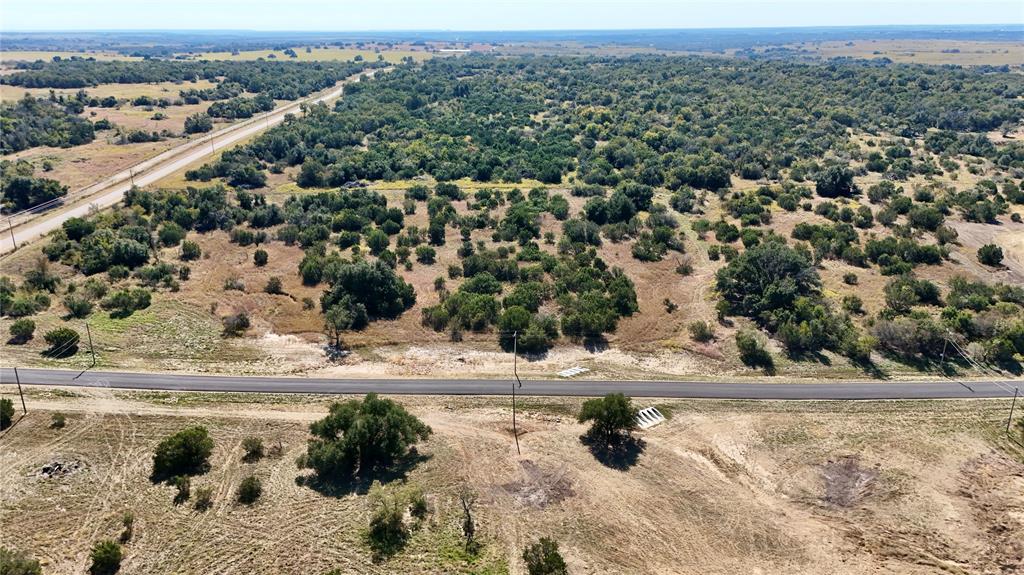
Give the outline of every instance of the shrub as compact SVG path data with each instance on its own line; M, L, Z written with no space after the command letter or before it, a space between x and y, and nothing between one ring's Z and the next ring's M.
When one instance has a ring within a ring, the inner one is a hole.
M202 487L196 490L193 506L197 511L205 511L212 507L212 488L208 487Z
M100 304L102 308L111 312L111 317L125 317L129 316L136 311L147 308L151 303L151 294L148 290L141 288L131 288L116 292L104 299Z
M268 252L263 249L257 249L254 253L254 263L257 267L261 267L265 266L268 262Z
M120 545L114 541L110 540L105 540L99 542L94 545L90 553L91 564L89 570L90 575L113 575L119 570L122 558L122 553Z
M529 575L568 575L567 565L559 552L557 542L547 538L542 538L537 542L525 548L522 555Z
M68 295L63 299L63 304L71 317L78 318L84 318L91 314L93 308L93 304L85 298L74 295Z
M182 504L190 498L191 494L191 485L189 477L185 475L178 475L170 479L169 482L177 491L172 502L176 505Z
M852 272L844 273L843 279L844 283L848 285L857 285L859 280L857 274Z
M163 439L158 445L154 453L152 477L155 482L180 475L191 475L205 471L208 466L208 460L213 450L213 440L209 437L207 429L202 426L191 426Z
M15 343L19 344L24 343L32 339L36 326L33 320L25 318L15 320L8 329L11 336L11 343Z
M243 334L250 326L250 321L246 312L241 312L224 317L222 321L223 325L223 335L230 337L237 337Z
M186 240L181 243L180 259L184 261L190 261L199 259L202 255L202 251L198 243Z
M590 421L592 426L588 431L588 435L596 439L600 439L609 444L620 438L623 433L627 434L636 427L635 418L636 414L631 404L631 399L620 393L606 394L603 398L597 398L589 400L584 403L578 416L578 422L582 423Z
M13 401L9 398L0 398L0 430L7 429L12 424L15 411Z
M162 245L168 247L178 246L186 235L186 230L176 223L172 221L168 221L162 225L158 233L159 240Z
M436 250L432 247L420 245L415 250L417 262L427 265L435 264L436 256Z
M774 364L771 357L759 335L755 332L748 330L742 330L737 332L735 338L741 361L745 364L752 367L760 367L770 370Z
M130 510L122 515L122 532L119 538L121 544L129 543L132 538L134 530L134 515Z
M24 552L11 550L5 547L0 547L0 573L7 575L41 575L42 571L39 561L32 558Z
M378 398L376 394L369 394L362 400L352 400L331 404L329 416L312 424L310 428L314 437L309 440L304 466L314 469L322 479L336 479L354 476L368 476L378 468L387 465L404 456L416 441L425 440L431 435L431 429L392 400Z
M251 436L245 438L242 443L242 446L245 452L242 460L249 462L256 461L262 458L264 454L264 446L262 441L260 438Z
M377 558L387 557L394 554L404 546L409 536L409 530L404 521L404 510L400 500L397 496L387 494L378 482L371 489L370 496L371 504L374 508L366 536L367 542Z
M66 425L66 416L62 413L58 412L52 414L51 419L51 423L50 427L54 429L63 429Z
M714 330L710 323L703 321L694 321L688 325L688 330L693 340L699 342L707 342L714 339Z
M65 327L60 327L49 331L44 335L44 339L51 347L44 353L54 357L66 357L77 353L80 336L75 330Z
M283 288L281 277L273 276L268 279L267 283L264 288L264 292L270 294L280 295L284 293Z
M254 476L250 476L243 479L238 489L236 497L238 502L248 505L254 504L260 497L262 493L262 485L260 479Z
M987 244L979 248L977 254L978 261L982 264L995 267L1000 265L1004 256L1002 248L994 244Z

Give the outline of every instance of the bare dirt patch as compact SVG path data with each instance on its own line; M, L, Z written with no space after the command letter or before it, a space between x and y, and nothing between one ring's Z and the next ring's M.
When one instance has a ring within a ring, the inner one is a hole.
M845 457L835 461L830 461L822 466L822 475L825 485L823 500L827 503L841 507L850 507L856 504L869 494L878 476L878 470L862 467L856 457Z

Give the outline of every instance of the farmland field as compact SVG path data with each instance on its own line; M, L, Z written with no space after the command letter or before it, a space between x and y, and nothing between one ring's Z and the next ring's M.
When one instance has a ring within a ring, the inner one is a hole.
M556 538L572 572L728 573L751 570L797 573L931 573L941 569L974 574L1023 567L1020 554L1022 457L999 433L1008 404L1001 401L836 404L824 402L794 404L653 400L671 419L641 435L645 448L626 471L602 466L580 443L576 400L521 398L519 409L520 456L512 444L507 401L477 398L401 398L400 402L432 427L435 435L421 446L422 461L402 480L385 485L389 491L422 488L431 510L401 553L375 564L362 538L370 510L365 490L328 497L296 482L295 458L304 452L308 423L325 414L329 397L121 392L31 388L28 395L29 415L0 438L4 478L0 486L0 545L18 547L41 559L46 572L82 572L93 540L118 537L122 514L134 513L135 525L121 570L128 572L173 571L181 573L322 572L339 567L344 572L494 573L523 572L519 549L540 536ZM192 493L207 486L213 490L213 507L205 512L172 503L173 488L149 482L150 452L162 436L194 423L209 427L215 444L210 472L192 478ZM479 494L477 555L462 551L457 492L466 485ZM264 495L253 508L232 501L238 482L251 473L263 479ZM241 441L248 436L259 436L274 453L253 464L242 461ZM45 476L40 470L57 461L70 472ZM66 413L65 428L50 428L52 413Z

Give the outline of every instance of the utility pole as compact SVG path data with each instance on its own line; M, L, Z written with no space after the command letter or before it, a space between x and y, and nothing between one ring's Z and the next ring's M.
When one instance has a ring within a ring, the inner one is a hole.
M11 237L14 251L15 249L16 251L17 247L15 236L13 232L13 227L12 218L8 218L9 230Z
M85 323L86 326L91 355L92 357L92 367L96 367L96 358L92 340L90 327L88 323Z
M14 366L14 371L18 388L19 394L23 408L23 415L27 415L27 410L20 382L20 376L18 372L18 368Z
M513 429L517 451L517 454L521 455L521 452L518 440L518 435L516 421L516 389L517 385L513 383L512 388L513 425ZM513 335L514 341L513 351L514 357L514 375L519 388L521 384L517 371L517 341L518 331L515 331Z
M133 168L129 168L131 184L132 187L135 187L134 178Z
M1012 420L1016 401L1018 394L1019 388L1015 387L1014 390L1014 395L1009 416L1007 422L1006 431L1008 436L1010 435L1011 429Z

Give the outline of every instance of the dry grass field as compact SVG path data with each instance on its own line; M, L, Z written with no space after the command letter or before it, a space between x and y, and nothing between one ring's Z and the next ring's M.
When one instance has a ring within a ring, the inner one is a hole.
M808 43L788 47L806 51L810 54L824 58L846 57L867 59L888 58L895 62L943 65L950 64L967 66L986 65L999 66L1003 65L1018 66L1024 61L1024 44L1009 42L994 42L930 40L858 40L849 42L836 41L832 42Z
M266 396L29 388L29 415L1 435L0 545L23 549L41 560L47 573L79 573L87 568L89 547L99 539L118 537L124 512L135 514L134 534L125 549L122 573L320 573L336 568L345 573L525 573L520 550L543 535L557 539L572 573L960 573L1012 573L1024 569L1024 455L1001 436L1008 401L830 403L800 402L637 401L641 405L658 405L671 419L639 435L644 446L635 459L610 467L598 462L577 439L586 428L574 422L581 400L520 398L520 456L515 453L506 398L395 398L433 428L434 435L419 447L421 462L386 490L423 489L431 510L404 550L385 562L374 563L363 539L370 507L363 489L329 497L301 484L294 459L304 452L308 423L323 416L331 398L319 396ZM213 488L213 507L205 512L172 503L173 488L149 482L152 449L163 436L195 423L207 426L215 443L211 471L192 479L192 489ZM466 484L479 495L477 520L482 549L475 557L462 550L457 492ZM240 480L251 473L262 479L265 493L252 508L232 499ZM254 463L242 462L241 440L254 435L279 452ZM41 470L56 461L72 471L47 477ZM51 429L51 413L67 414L66 428Z

